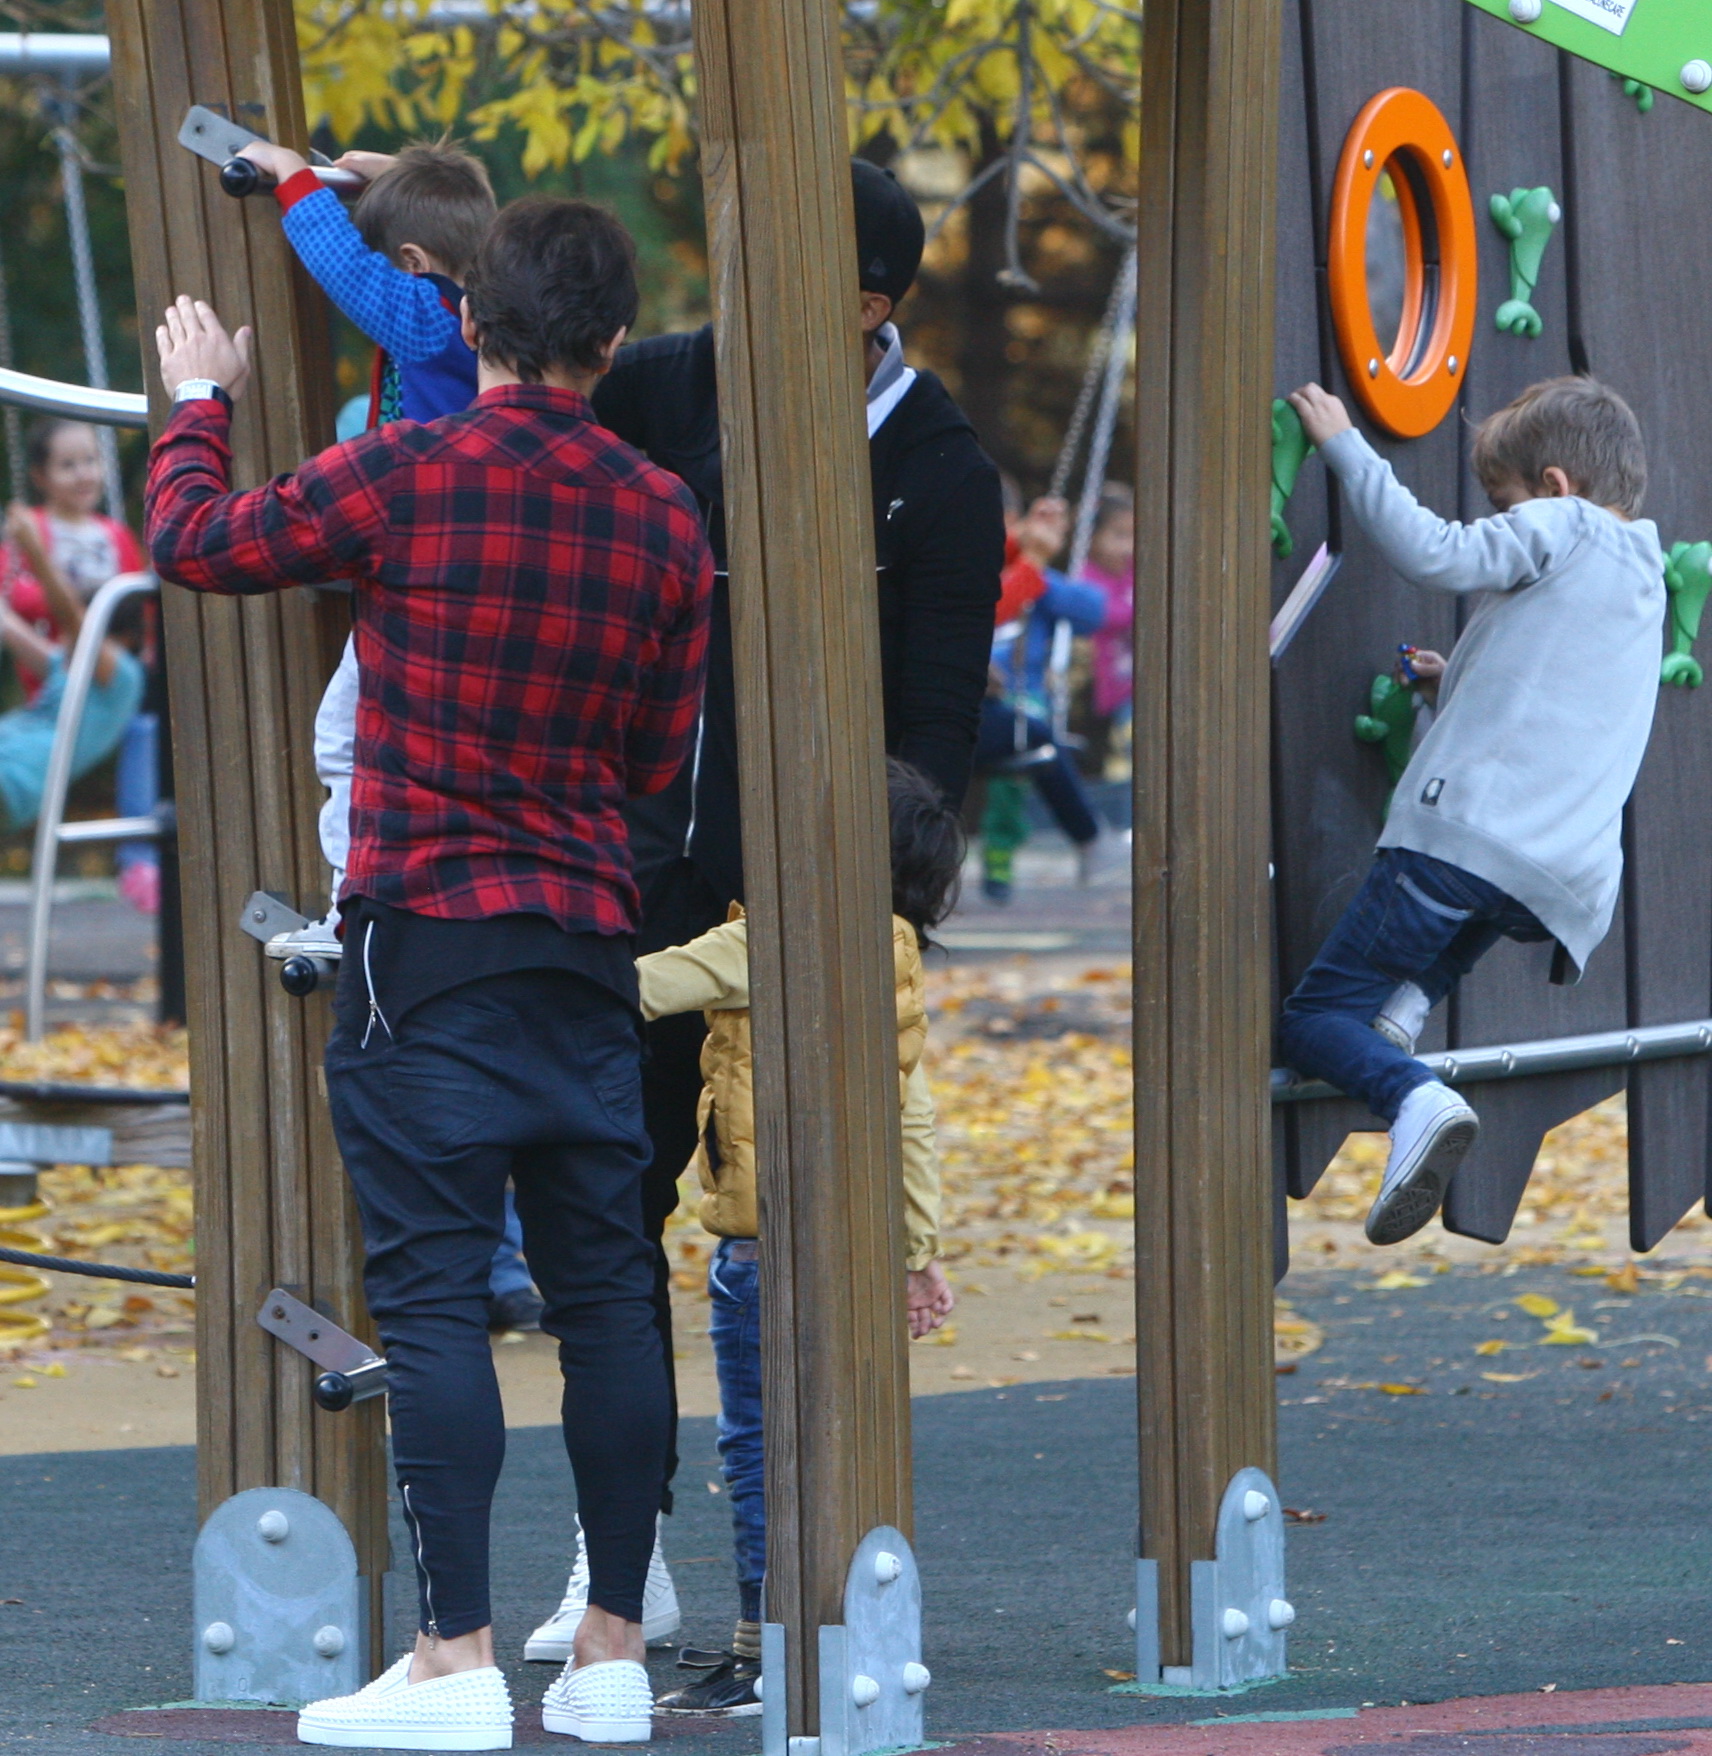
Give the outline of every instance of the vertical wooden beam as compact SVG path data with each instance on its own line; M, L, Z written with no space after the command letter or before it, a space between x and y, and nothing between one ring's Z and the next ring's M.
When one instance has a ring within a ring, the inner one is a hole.
M760 1182L768 1524L767 1618L787 1627L791 1732L815 1734L817 1627L842 1621L843 1580L855 1544L879 1522L908 1527L910 1493L907 1364L902 1319L900 1156L873 536L857 318L857 269L835 9L813 0L704 0L695 10L737 677Z
M1135 1023L1138 1359L1143 1554L1160 1560L1162 1662L1189 1664L1189 1562L1212 1557L1217 1504L1233 1473L1250 1464L1274 1471L1269 1113L1267 540L1280 0L1149 0L1144 31L1138 352L1140 431L1151 436L1138 447L1135 780Z
M309 1364L258 1329L254 1318L269 1287L287 1285L349 1326L364 1327L358 1229L320 1088L319 1063L330 1016L325 1000L291 1000L235 920L253 889L277 890L318 914L329 877L318 848L311 734L314 711L349 619L341 598L298 591L249 600L211 600L169 585L162 589L182 861L198 1262L198 1468L202 1513L249 1486L286 1485L318 1495L345 1520L371 1590L371 1657L381 1636L379 1585L387 1563L382 1409L379 1399L333 1417L312 1408ZM255 325L258 367L233 426L235 485L253 485L332 441L334 388L325 301L296 265L270 201L237 202L220 193L214 169L175 143L186 107L205 103L288 145L307 146L291 0L111 0L107 13L143 350L156 432L168 413L154 368L152 336L166 303L180 291L209 300L229 326Z

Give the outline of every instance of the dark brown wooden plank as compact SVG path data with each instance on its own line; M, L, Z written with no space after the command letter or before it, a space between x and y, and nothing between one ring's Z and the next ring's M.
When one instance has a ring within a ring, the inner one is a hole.
M786 1625L790 1731L812 1736L818 1728L817 1629L839 1621L849 1555L870 1527L910 1522L907 1374L901 1313L900 1159L872 531L855 303L857 271L834 12L801 0L707 0L695 13L732 577L746 877L750 915L757 1137L760 1183L769 1531L768 1615Z
M1631 400L1647 435L1651 476L1646 512L1658 522L1664 544L1712 536L1712 473L1706 471L1702 408L1712 391L1712 314L1703 295L1712 249L1698 231L1671 223L1636 191L1668 192L1698 184L1712 138L1705 117L1684 106L1662 102L1643 117L1606 75L1589 65L1567 64L1577 313L1587 364ZM1642 1025L1702 1018L1712 1011L1712 816L1712 690L1662 690L1651 745L1628 815L1626 893L1630 1020ZM1710 1070L1703 1060L1636 1067L1630 1081L1631 1235L1636 1249L1650 1249L1706 1190Z
M1266 1096L1268 1021L1266 534L1270 449L1264 416L1272 385L1274 188L1281 9L1275 0L1159 0L1145 18L1138 406L1150 408L1157 438L1139 457L1135 842L1138 1396L1141 1424L1143 1553L1161 1561L1162 1661L1188 1663L1188 1563L1210 1556L1218 1499L1237 1467L1273 1464L1273 1401L1270 1336L1272 1170Z

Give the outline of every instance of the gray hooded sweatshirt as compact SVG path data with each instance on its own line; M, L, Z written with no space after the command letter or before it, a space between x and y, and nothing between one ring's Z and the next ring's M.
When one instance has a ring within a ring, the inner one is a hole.
M1350 428L1323 447L1355 517L1396 572L1416 585L1474 595L1474 605L1441 684L1438 713L1398 784L1380 845L1419 851L1471 872L1525 905L1560 942L1579 972L1610 926L1622 874L1621 817L1648 743L1658 690L1666 599L1659 534L1651 520L1627 522L1581 498L1534 499L1507 513L1466 525L1442 520L1419 505L1358 431Z

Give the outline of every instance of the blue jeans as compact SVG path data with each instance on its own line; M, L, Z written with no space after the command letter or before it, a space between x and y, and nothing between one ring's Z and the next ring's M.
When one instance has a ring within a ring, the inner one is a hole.
M502 1240L493 1257L489 1277L489 1296L495 1299L531 1289L532 1283L523 1254L524 1245L521 1221L518 1215L514 1190L508 1186L504 1198L504 1228Z
M708 1286L712 1306L710 1329L720 1392L718 1447L732 1507L737 1574L747 1619L756 1619L766 1560L761 1368L757 1261L731 1259L732 1246L750 1241L722 1240L709 1267ZM753 1244L741 1254L752 1255Z
M1401 982L1414 981L1435 1007L1500 938L1540 942L1552 936L1531 912L1485 879L1432 857L1407 849L1381 849L1366 880L1283 1008L1278 1044L1284 1061L1299 1073L1324 1080L1368 1104L1375 1114L1392 1123L1409 1092L1434 1078L1427 1068L1371 1029L1372 1021Z
M152 815L158 802L159 780L159 718L155 713L144 712L135 715L124 728L117 755L115 809L120 818ZM121 872L139 863L158 864L158 846L153 841L125 841L117 847L116 863Z
M1060 748L1052 761L1025 770L1065 835L1078 846L1095 841L1100 828L1081 778L1064 751ZM1016 707L993 696L983 700L975 757L976 769L988 769L1018 752ZM1053 742L1051 727L1034 716L1024 716L1023 748L1032 751Z

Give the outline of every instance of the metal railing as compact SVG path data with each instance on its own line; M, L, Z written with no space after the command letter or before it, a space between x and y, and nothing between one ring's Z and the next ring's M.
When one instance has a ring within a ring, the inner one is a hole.
M1447 1084L1468 1084L1700 1055L1712 1052L1712 1018L1675 1024L1621 1029L1513 1044L1472 1047L1419 1055L1420 1062ZM1322 1081L1303 1079L1287 1068L1274 1068L1271 1075L1271 1096L1273 1103L1311 1101L1346 1095Z
M148 403L145 394L98 389L42 378L9 368L0 368L0 403L108 426L146 428L148 421Z
M63 819L78 739L102 646L117 608L130 597L158 592L158 583L151 573L118 574L97 590L86 609L84 620L66 667L64 690L58 711L37 823L31 875L31 894L26 981L26 1040L40 1041L45 1023L46 977L58 852L62 844L163 838L175 830L170 807L151 817L127 817L65 824Z

